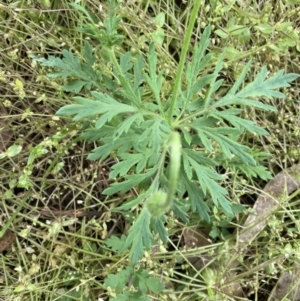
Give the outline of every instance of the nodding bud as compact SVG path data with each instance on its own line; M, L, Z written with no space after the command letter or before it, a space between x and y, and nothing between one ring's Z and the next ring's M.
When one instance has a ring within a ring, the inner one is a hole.
M148 199L146 203L148 210L152 216L157 217L169 211L173 203L173 199L177 189L177 185L180 167L181 151L180 136L178 132L172 132L169 136L168 142L170 149L170 166L168 191L166 192L159 190L153 193Z
M156 191L149 197L146 204L147 204L147 208L150 213L152 216L157 217L165 213L169 210L171 206L170 205L172 204L168 204L167 199L167 193L166 193L162 191Z

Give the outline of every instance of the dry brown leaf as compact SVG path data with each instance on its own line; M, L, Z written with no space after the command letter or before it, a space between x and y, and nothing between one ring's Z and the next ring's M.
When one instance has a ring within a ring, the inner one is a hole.
M15 239L15 235L12 231L8 230L7 230L2 237L1 239L0 237L0 252L2 252L10 248Z
M293 267L293 271L285 271L280 277L276 285L272 291L268 301L284 300L284 298L288 298L289 300L296 301L300 301L300 265L296 262Z
M206 246L211 244L211 242L208 238L208 231L207 229L203 229L196 227L194 228L188 229L184 229L183 232L183 236L185 244L188 248L192 248Z
M300 187L300 164L291 167L279 173L271 180L267 184L262 192L259 196L255 203L253 208L257 215L249 215L246 220L243 226L245 230L241 232L238 238L238 245L240 249L246 249L248 246L254 239L263 229L267 222L269 217L279 208L280 204L280 200L285 198L295 190Z
M188 229L184 229L183 231L183 235L185 246L189 249L194 248L198 248L210 245L212 244L210 240L208 238L208 230L206 229L200 229L199 227L195 227L195 228ZM197 269L199 270L203 268L214 256L212 255L200 254L197 256L188 256L187 258L192 265Z
M288 197L293 192L300 187L300 164L297 164L279 173L270 181L268 183L256 201L253 208L256 212L256 215L252 215L248 216L243 226L245 230L240 235L237 241L238 249L246 251L248 247L255 238L263 229L266 225L268 219L274 211L275 212L280 206L280 202ZM281 300L286 296L293 301L300 301L300 266L295 264L292 271L286 271L281 275L268 300L270 301Z

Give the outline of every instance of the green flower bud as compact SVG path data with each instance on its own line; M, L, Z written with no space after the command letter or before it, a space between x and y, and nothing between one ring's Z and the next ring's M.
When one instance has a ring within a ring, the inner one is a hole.
M167 203L167 193L166 193L162 191L158 191L154 193L148 198L148 199L146 204L148 209L148 210L152 216L157 217L167 212L170 208L170 204Z

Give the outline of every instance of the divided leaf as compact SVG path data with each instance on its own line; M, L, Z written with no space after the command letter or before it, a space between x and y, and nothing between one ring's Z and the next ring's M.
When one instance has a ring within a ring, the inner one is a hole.
M166 228L165 225L167 223L167 219L165 215L161 215L161 216L153 218L151 224L151 228L154 232L159 234L160 239L165 243L169 242L168 241L168 233Z
M122 193L123 194L139 184L140 183L146 180L148 180L155 174L156 170L157 169L153 169L143 174L135 174L127 176L125 181L118 183L114 183L108 188L103 191L103 194L108 195L112 195L118 192Z
M119 254L122 254L124 251L124 247L127 237L124 235L123 234L120 238L116 236L111 236L110 238L106 239L105 243L107 247L111 248L111 249Z
M113 136L114 140L114 141L124 133L127 133L135 122L138 126L142 121L143 119L143 115L139 112L125 119L124 121L120 123L114 132Z
M143 294L144 292L144 294L149 290L155 294L159 294L164 288L164 285L159 278L154 277L150 275L148 271L147 271L142 268L140 268L133 276L132 280L135 287L139 287L139 288Z
M213 201L218 208L222 208L228 215L232 214L231 206L230 203L225 196L228 194L227 190L217 183L222 180L222 176L218 174L214 170L203 165L198 164L194 159L186 155L186 160L182 162L184 162L184 170L192 169L196 176L197 180L201 188L201 192L199 195L199 189L193 184L188 175L184 179L186 188L189 193L189 197L190 197L198 193L198 201L200 196L201 195L206 196L208 191ZM199 203L193 199L193 209L197 208L201 204L203 207L203 202L199 201ZM208 211L206 207L206 213ZM205 214L205 220L207 217Z
M240 92L236 93L239 98L252 97L261 97L263 96L271 99L274 97L278 98L282 98L285 96L283 93L273 90L279 88L288 87L291 85L288 83L294 80L299 77L299 75L290 73L291 74L283 74L285 70L281 70L271 77L266 80L267 74L267 69L264 65L261 70L252 83L250 83L244 88Z
M156 100L160 107L161 105L160 92L161 91L163 76L163 72L162 71L158 74L156 73L157 57L157 56L155 52L154 44L152 43L149 48L148 60L149 64L149 74L145 74L145 78L153 93ZM159 108L161 109L161 113L163 114L163 108Z
M192 128L196 130L198 136L205 147L209 152L213 151L211 140L213 140L217 142L225 155L230 160L232 159L234 154L240 158L247 164L255 165L255 161L252 156L248 154L249 149L248 147L240 144L229 137L231 136L235 136L240 134L240 130L238 129L227 127L215 127L217 128L203 126L201 128L197 122L193 122L189 124ZM252 124L248 124L248 128L249 126ZM245 123L245 124L247 127L247 123Z
M129 267L125 269L120 271L116 274L109 274L106 278L104 282L104 287L110 287L110 288L115 290L118 293L122 292L124 288L128 282L128 280L131 274L131 267L130 269Z
M133 146L134 144L134 140L138 138L138 136L132 135L130 138L129 134L123 136L115 141L112 136L113 136L113 131L110 136L102 138L104 136L100 135L99 130L97 130L99 139L97 140L102 142L104 144L98 147L97 147L88 155L88 159L91 160L97 160L99 159L103 161L104 160L114 151L118 151L118 153L126 152L130 150ZM87 131L89 132L84 132L82 136L84 138L88 138L95 137L97 134L93 131Z
M150 230L150 224L151 216L149 212L145 206L140 213L136 220L129 230L129 234L126 241L125 248L129 248L131 245L129 257L132 265L137 264L139 259L142 258L145 250L149 250L151 248L152 244L153 237Z
M118 163L113 165L112 170L109 175L110 178L115 178L119 175L121 177L126 175L133 166L140 162L145 160L145 158L143 154L142 153L132 154L126 154L126 153L122 155L119 157L123 160ZM136 170L137 174L139 174L140 170Z
M268 132L255 124L255 122L238 117L236 115L240 114L242 110L240 109L226 109L222 111L217 111L215 112L210 114L212 117L224 119L226 120L230 123L235 127L239 129L243 128L244 129L251 133L255 134L264 135L268 135Z
M138 55L138 57L135 62L134 65L134 85L133 85L135 92L143 82L144 77L142 72L144 68L144 62L143 57L142 55Z
M85 87L90 90L92 86L102 89L104 88L100 85L99 78L100 76L93 70L93 66L96 59L93 53L92 47L86 40L84 43L84 47L82 51L83 58L85 62L81 61L79 56L72 53L72 52L65 49L62 52L63 58L56 57L50 55L47 59L31 56L32 60L39 62L42 66L51 67L60 71L54 71L47 74L48 78L60 78L64 79L69 78L74 78L76 79L69 80L67 84L62 86L63 91L78 93Z
M60 116L69 116L74 115L76 116L72 119L76 121L85 118L91 117L95 119L96 115L101 115L96 122L95 127L99 129L108 122L114 117L121 113L125 113L136 112L137 108L124 104L120 103L109 96L98 92L94 91L90 93L95 97L95 100L90 99L81 97L75 97L73 98L78 104L67 105L58 110L56 114Z
M188 193L189 203L190 201L192 211L194 212L197 211L201 220L205 221L209 223L210 222L210 218L209 213L211 210L205 202L204 199L205 197L202 190L194 183L189 179L186 176L183 171L181 176L180 179L183 183L185 188Z
M155 119L146 121L140 126L143 130L137 142L144 145L150 149L150 153L149 164L152 165L158 163L159 156L166 141L168 135L171 131L170 127L169 127L165 121L158 119Z
M254 166L243 164L232 164L229 166L233 169L237 169L235 170L240 171L245 175L250 178L253 177L258 177L264 180L268 180L272 179L272 176L270 172L263 166Z
M284 74L283 70L278 71L275 75L272 76L267 79L267 70L266 66L263 66L260 72L256 75L255 79L239 91L237 92L238 89L241 85L246 75L250 68L251 60L244 68L242 72L237 80L233 86L225 96L221 98L212 105L212 108L217 108L232 105L238 105L253 106L263 110L267 110L276 111L274 107L253 99L264 97L271 99L274 97L281 98L285 97L285 95L278 91L274 91L277 89L290 86L290 83L299 77L299 75L294 73Z

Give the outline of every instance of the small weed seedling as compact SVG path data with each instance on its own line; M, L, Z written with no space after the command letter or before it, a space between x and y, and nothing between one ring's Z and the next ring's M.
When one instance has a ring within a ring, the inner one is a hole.
M67 79L67 84L61 86L63 90L76 93L85 91L91 95L73 97L75 103L66 105L58 110L57 116L74 116L73 121L84 122L83 139L97 141L99 145L87 156L91 160L103 160L114 154L120 160L111 167L109 177L117 180L102 193L108 195L123 194L135 187L140 195L115 210L122 211L137 209L140 213L132 225L120 252L130 249L130 261L133 266L142 258L145 250L150 250L154 242L154 232L165 243L168 238L166 213L171 210L181 220L188 222L187 211L198 212L200 219L209 223L211 212L217 210L225 213L229 219L243 207L228 200L228 191L219 184L223 177L216 172L216 167L226 161L247 176L260 176L267 179L270 175L263 167L258 165L249 148L240 143L240 137L246 132L256 135L268 135L267 131L261 128L251 121L241 118L242 109L246 107L269 111L276 111L274 107L264 103L258 99L274 98L283 98L284 94L276 90L286 87L297 78L298 74L285 74L282 70L272 76L268 76L267 68L263 67L251 82L243 84L252 62L247 63L234 84L222 96L223 80L219 78L225 52L214 63L212 54L208 51L210 31L209 27L205 28L199 42L195 44L192 59L187 64L187 55L196 18L201 1L195 1L184 40L176 77L171 95L162 93L165 79L165 72L157 67L158 59L154 44L150 42L147 54L127 52L119 54L122 36L118 33L120 18L116 13L118 7L111 1L111 11L100 27L97 21L82 7L76 4L71 5L86 17L87 24L79 28L83 33L100 42L96 49L86 40L80 57L65 49L61 58L50 56L46 59L33 57L44 66L54 68L56 72L48 73L49 77ZM99 67L98 60L100 55L107 60L106 69ZM205 72L212 62L215 66L214 72ZM149 90L152 96L149 102Z

